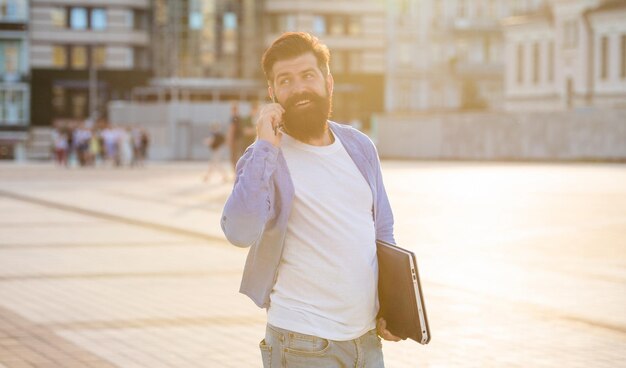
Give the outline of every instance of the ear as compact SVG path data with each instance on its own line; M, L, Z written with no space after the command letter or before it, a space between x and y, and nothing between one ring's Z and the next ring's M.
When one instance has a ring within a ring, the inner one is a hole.
M326 77L326 86L328 95L331 96L333 91L334 85L334 80L332 76L333 75L329 73Z

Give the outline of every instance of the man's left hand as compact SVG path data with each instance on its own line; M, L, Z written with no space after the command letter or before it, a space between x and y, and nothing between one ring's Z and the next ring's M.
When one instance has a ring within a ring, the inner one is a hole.
M402 340L401 338L394 335L386 328L386 323L385 319L381 317L377 319L377 323L376 327L378 335L382 338L389 341L393 341L396 342Z

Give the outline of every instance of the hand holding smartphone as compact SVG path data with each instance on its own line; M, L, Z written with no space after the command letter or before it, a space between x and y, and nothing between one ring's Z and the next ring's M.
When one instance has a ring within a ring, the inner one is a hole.
M277 147L280 145L280 139L282 135L282 127L283 115L285 111L283 107L278 103L274 102L262 107L257 122L257 138L268 141Z

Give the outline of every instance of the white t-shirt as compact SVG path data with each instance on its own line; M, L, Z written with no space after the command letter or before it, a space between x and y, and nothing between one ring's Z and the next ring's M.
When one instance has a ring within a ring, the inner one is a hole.
M327 146L313 146L300 142L285 134L282 138L281 146L295 189L295 195L288 223L283 252L276 282L270 297L270 306L268 310L268 323L281 328L324 338L343 341L356 338L375 327L375 319L378 309L377 287L378 273L375 239L375 229L372 214L373 199L370 187L336 136L334 142Z

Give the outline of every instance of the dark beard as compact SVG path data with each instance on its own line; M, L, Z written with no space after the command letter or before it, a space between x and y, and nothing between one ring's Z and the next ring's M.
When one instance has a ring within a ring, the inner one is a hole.
M330 115L332 106L332 97L329 95L325 96L321 96L311 92L306 92L289 97L285 104L285 112L283 116L286 133L298 140L307 143L310 139L321 138L328 128L327 121ZM308 107L296 108L295 103L303 99L307 99L311 101Z

